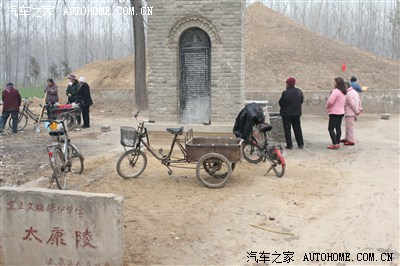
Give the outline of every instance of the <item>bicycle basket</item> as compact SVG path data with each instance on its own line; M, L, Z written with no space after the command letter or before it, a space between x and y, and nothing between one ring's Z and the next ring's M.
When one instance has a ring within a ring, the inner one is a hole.
M130 147L134 147L138 138L138 133L136 129L132 127L121 127L121 138L120 142L122 146Z

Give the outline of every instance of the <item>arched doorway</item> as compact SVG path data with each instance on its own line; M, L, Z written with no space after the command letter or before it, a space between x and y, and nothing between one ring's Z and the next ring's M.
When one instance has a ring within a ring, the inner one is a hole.
M179 70L180 118L180 123L209 123L211 119L211 42L207 33L201 29L196 27L185 30L181 35L179 45Z

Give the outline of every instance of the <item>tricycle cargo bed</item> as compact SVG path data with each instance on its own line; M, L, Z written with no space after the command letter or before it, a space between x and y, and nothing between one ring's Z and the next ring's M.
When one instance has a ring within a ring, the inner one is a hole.
M79 115L81 111L80 108L74 107L72 108L52 108L48 111L50 111L49 116L50 119L57 119L57 118L60 114L67 113Z
M194 162L199 161L201 157L205 155L205 154L214 153L220 154L226 157L229 161L233 162L237 162L241 161L243 156L242 151L243 140L237 138L221 137L193 137L188 140L186 144L187 158L188 162Z

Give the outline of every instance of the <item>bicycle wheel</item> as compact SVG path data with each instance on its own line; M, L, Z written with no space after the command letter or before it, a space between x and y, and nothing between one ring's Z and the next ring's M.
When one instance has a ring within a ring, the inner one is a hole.
M209 153L200 158L197 164L196 169L196 173L199 180L203 185L209 188L220 188L224 186L228 180L231 175L232 171L231 164L228 159L224 156L220 154L214 153Z
M57 120L63 120L65 119L64 123L66 127L67 131L68 131L72 130L75 126L75 117L71 114L67 113L63 113L57 116Z
M244 159L250 163L256 164L262 161L263 157L261 154L260 147L251 142L247 142L244 144L243 151L243 155Z
M285 170L286 164L283 156L279 149L275 147L275 148L270 151L270 155L269 155L272 162L272 164L271 166L274 172L277 177L283 177Z
M84 159L82 155L76 147L76 146L70 143L69 142L68 147L69 160L71 164L71 171L75 174L80 174L83 172L84 168Z
M22 113L19 113L18 118L18 125L17 129L18 131L22 131L26 126L28 122L28 118L26 114ZM12 128L12 120L10 117L9 122L9 127Z
M54 178L59 189L66 189L67 187L67 175L65 171L65 160L64 155L59 147L56 147L52 153L50 160L50 163L53 170L53 180Z
M134 149L126 151L124 154L121 155L117 162L117 171L120 176L126 179L135 178L142 174L145 169L147 165L147 158L144 152L143 152L139 150Z

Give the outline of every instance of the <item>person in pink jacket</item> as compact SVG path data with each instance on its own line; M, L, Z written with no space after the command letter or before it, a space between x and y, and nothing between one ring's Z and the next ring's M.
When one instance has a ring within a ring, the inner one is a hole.
M341 77L337 77L334 81L334 88L329 97L326 104L327 111L329 115L329 121L328 130L333 144L326 147L329 149L340 149L341 127L342 119L345 112L344 108L346 99L346 94L347 92L344 81Z
M352 88L349 82L345 82L345 85L347 90L345 106L345 129L346 127L345 134L345 138L340 141L340 142L345 143L343 144L347 146L351 146L355 145L355 123L357 116L361 113L362 109L361 101L358 94L356 90Z

